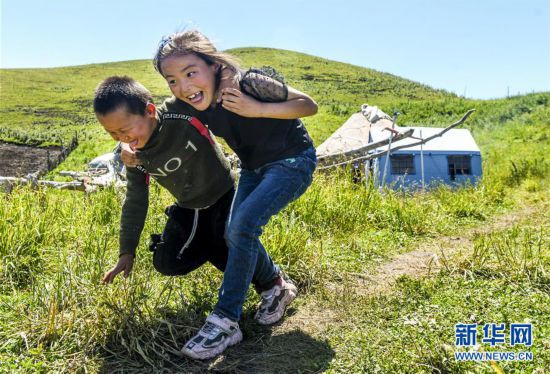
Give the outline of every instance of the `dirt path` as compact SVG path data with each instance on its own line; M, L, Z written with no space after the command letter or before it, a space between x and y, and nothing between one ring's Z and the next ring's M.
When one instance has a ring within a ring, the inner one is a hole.
M354 274L358 282L358 287L354 290L361 295L375 295L388 291L399 277L406 276L413 278L420 278L441 270L450 258L463 257L473 251L475 236L500 231L510 228L516 224L530 218L537 210L532 207L526 207L520 210L505 215L495 216L487 223L467 230L459 236L452 236L438 237L426 242L421 243L415 250L399 255L389 262L384 264L372 275Z
M540 209L530 206L517 211L502 215L492 217L489 221L479 226L467 229L458 236L447 236L434 238L426 242L420 243L414 250L397 256L388 262L378 267L374 273L368 274L350 273L347 281L327 287L339 293L351 292L361 296L373 296L390 291L397 279L402 276L408 276L412 278L421 278L437 272L444 267L447 261L468 255L473 250L475 238L477 235L500 231L510 228L533 217ZM308 304L299 308L278 327L274 329L274 333L298 329L314 335L319 335L330 325L338 322L338 314L321 306Z

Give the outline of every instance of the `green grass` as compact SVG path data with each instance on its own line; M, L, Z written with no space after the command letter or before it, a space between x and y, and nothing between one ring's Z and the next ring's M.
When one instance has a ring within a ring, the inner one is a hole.
M550 318L550 279L548 270L550 266L550 217L546 211L538 217L536 224L525 224L501 231L479 236L475 242L473 254L461 262L451 265L432 279L415 280L407 277L400 278L394 292L387 295L371 298L349 295L328 295L326 302L330 304L339 303L348 305L345 315L341 316L343 323L327 332L339 360L332 363L330 369L335 371L380 372L492 372L491 363L455 362L454 351L466 351L455 346L454 323L478 323L478 343L481 351L528 351L533 353L533 361L495 363L506 372L547 372L550 355L548 350ZM510 323L533 323L534 338L532 347L519 346L511 347L507 336L505 344L494 347L482 342L482 326L486 323L506 323L508 334Z
M541 213L547 210L550 143L550 92L489 101L469 100L388 74L288 51L249 48L232 51L244 61L244 66L270 64L281 69L290 84L312 95L320 104L319 114L305 120L309 131L318 145L366 101L389 113L399 108L401 125L441 126L455 121L470 107L477 111L466 124L482 149L484 176L480 184L456 189L443 187L424 193L404 193L353 184L347 170L317 176L306 194L272 219L261 238L271 254L299 284L301 295L290 314L308 313L312 305L321 305L328 311L319 318L335 317L328 325L310 329L261 328L251 320L258 298L251 292L245 305L242 325L246 341L229 351L224 360L202 363L180 358L174 352L198 329L214 305L222 275L209 265L183 278L162 277L152 267L146 241L148 234L161 231L165 222L164 209L173 199L156 184L152 185L150 210L132 276L107 287L98 284L103 274L117 259L119 213L124 192L110 189L86 196L71 191L33 190L22 186L2 196L0 230L0 372L88 371L92 372L174 370L199 372L207 369L224 371L303 372L329 371L340 372L482 372L492 370L485 365L455 363L452 359L454 325L475 315L476 321L497 323L530 319L536 327L533 363L502 364L502 368L528 373L550 361L543 347L548 347L548 216ZM1 70L0 139L30 144L45 144L67 141L77 130L81 144L57 170L80 170L92 158L110 149L115 143L101 130L90 109L94 86L109 74L130 74L150 88L159 102L169 91L147 60L54 69ZM452 260L441 274L424 280L401 279L393 292L374 298L357 296L352 288L342 294L330 294L327 284L345 282L349 273L368 273L395 255L442 236L460 235L471 227L484 226L497 214L513 212L527 205L538 212L532 222L478 237L472 256Z

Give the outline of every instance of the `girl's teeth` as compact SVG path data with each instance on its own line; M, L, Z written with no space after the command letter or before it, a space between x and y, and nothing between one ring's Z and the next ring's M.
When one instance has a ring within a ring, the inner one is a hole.
M196 93L187 97L190 102L192 103L196 103L202 100L203 96L203 93L204 92L200 91Z

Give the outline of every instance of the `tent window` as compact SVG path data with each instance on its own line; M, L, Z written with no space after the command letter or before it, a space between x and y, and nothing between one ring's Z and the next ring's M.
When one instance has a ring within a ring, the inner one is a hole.
M414 155L391 155L390 157L392 174L415 174L414 161Z
M448 156L448 165L449 173L451 180L455 180L456 175L471 175L471 156Z

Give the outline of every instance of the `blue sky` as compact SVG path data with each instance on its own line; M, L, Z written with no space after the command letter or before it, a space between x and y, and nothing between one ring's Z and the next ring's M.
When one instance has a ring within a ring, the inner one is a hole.
M473 98L492 98L535 91L550 91L550 0L450 0L320 1L293 0L224 2L207 0L196 1L176 0L1 0L1 68L62 66L114 61L151 58L161 36L187 27L198 28L213 40L220 49L250 46L262 46L293 50L387 72Z

